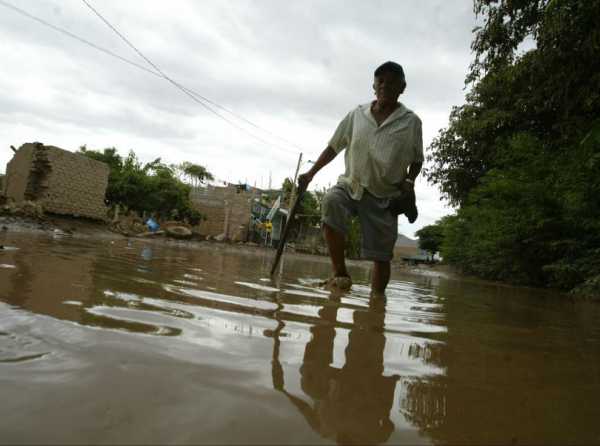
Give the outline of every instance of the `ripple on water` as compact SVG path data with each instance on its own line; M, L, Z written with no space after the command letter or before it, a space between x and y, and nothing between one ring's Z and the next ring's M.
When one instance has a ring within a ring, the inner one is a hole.
M46 353L42 353L22 356L16 357L5 358L4 355L0 355L0 363L19 363L34 360L39 359L49 354L47 351Z
M301 284L289 283L285 283L285 286L290 288L282 290L286 293L289 294L304 295L309 297L326 298L328 299L331 293L331 292L320 287L316 286L309 286Z
M238 285L257 290L269 292L276 292L281 291L277 288L258 284L249 282L235 281L234 283Z
M275 311L278 307L276 303L269 301L225 294L209 291L201 289L182 287L164 284L163 289L168 292L178 295L188 296L193 298L210 301L216 304L223 304L226 306L235 305L241 309L244 308L250 310Z
M13 363L20 363L40 359L50 354L50 352L44 352L36 351L41 347L41 342L37 339L27 335L8 332L0 332L0 363L8 364Z
M183 285L187 286L192 287L196 286L196 284L197 283L186 280L176 279L171 281L179 285Z
M86 308L85 311L93 315L134 324L129 326L130 331L134 331L163 336L176 336L181 334L182 330L178 328L168 325L170 321L169 317L152 311L140 310L122 307L96 306L90 308ZM131 329L136 326L139 329Z

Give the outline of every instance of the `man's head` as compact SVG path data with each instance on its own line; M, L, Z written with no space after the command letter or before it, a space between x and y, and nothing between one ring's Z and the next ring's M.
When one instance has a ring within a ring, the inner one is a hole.
M399 95L403 93L406 87L406 82L404 72L402 66L392 61L388 61L379 66L374 73L374 82L373 87L378 101L385 102L396 102Z

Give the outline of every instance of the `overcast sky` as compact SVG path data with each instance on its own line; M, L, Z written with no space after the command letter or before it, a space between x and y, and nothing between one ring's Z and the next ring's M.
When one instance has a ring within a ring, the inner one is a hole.
M450 108L464 102L464 78L471 59L470 44L475 23L471 1L417 0L227 1L87 0L169 77L259 126L260 130L220 109L214 109L246 132L217 117L163 79L115 59L2 6L9 3L141 65L152 68L79 0L0 0L0 173L13 154L8 147L36 141L74 151L84 144L92 150L115 146L123 156L132 148L144 162L160 157L166 164L188 161L206 166L218 179L267 187L271 174L273 187L279 186L285 177L293 175L300 150L306 160L315 160L348 110L373 99L372 72L382 61L393 60L404 65L408 87L400 100L422 118L425 146L447 123ZM416 230L453 211L440 200L438 190L419 177L416 187L420 217L412 226L401 215L399 231L412 238ZM310 189L334 184L344 165L341 155L317 175Z

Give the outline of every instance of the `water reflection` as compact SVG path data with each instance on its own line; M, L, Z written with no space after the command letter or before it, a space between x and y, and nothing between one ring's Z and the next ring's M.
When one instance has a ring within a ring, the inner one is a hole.
M399 375L385 376L383 370L385 339L384 333L385 301L381 299L370 299L367 309L353 312L354 319L345 353L345 365L340 368L332 366L336 319L341 297L332 294L329 301L319 311L320 323L313 325L310 330L312 337L305 347L300 373L302 390L312 401L307 401L288 392L285 387L284 373L279 358L280 341L279 336L286 323L280 320L277 329L271 334L274 339L272 366L273 387L287 396L313 429L325 438L344 444L369 444L386 442L395 428L390 418L390 411L392 407L395 388Z
M600 315L599 306L584 304L574 305L562 297L527 288L495 287L478 282L440 281L435 291L443 300L448 330L437 359L446 373L400 380L402 389L401 410L407 420L435 442L458 444L565 444L574 443L592 444L600 442L600 428L597 424L600 414L600 330L594 319Z
M15 374L15 382L25 388L37 382L28 372L63 355L67 336L52 328L53 342L30 332L34 327L55 327L47 321L67 321L89 335L94 349L78 349L81 361L96 366L103 358L94 356L95 343L102 333L114 333L120 341L104 347L112 361L126 364L135 353L123 353L115 346L124 340L152 359L143 359L143 372L128 379L132 390L153 378L155 397L171 403L173 387L180 386L181 399L191 407L202 407L204 395L190 391L213 381L195 370L201 363L224 375L247 368L245 378L221 382L215 408L230 404L221 414L222 429L213 431L212 442L248 442L249 426L232 437L230 425L251 417L255 425L282 434L274 437L275 442L400 443L525 443L600 442L600 431L595 420L600 419L600 335L598 307L575 305L543 292L433 277L406 277L396 274L389 285L388 301L369 299L368 268L351 271L357 282L350 294L338 295L321 290L314 284L326 273L328 264L298 257L286 259L286 273L280 282L268 279L270 253L245 252L234 247L186 249L184 245L164 245L138 241L117 241L15 236L0 243L20 248L0 252L0 300L9 308L0 315L0 367ZM138 429L160 419L164 405L152 412L144 399L135 402L126 390L115 397L115 404L132 408L129 417L140 416ZM182 364L192 364L194 371L178 382L165 378L177 373ZM13 329L11 308L29 316L19 330ZM33 407L47 407L55 402L29 394ZM92 373L67 384L95 383L99 378ZM203 432L204 425L192 418L184 429ZM253 418L241 408L258 405L265 410ZM179 361L177 368L162 356L164 351ZM26 409L19 421L27 426L29 413ZM100 393L85 402L91 408ZM78 422L94 424L93 415ZM149 347L161 343L160 353ZM86 440L84 432L72 442ZM0 432L8 427L0 421Z

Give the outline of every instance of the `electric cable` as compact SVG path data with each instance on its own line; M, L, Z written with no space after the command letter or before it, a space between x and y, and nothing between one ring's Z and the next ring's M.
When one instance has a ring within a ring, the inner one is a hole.
M147 57L126 37L87 0L81 0L85 5L117 35L134 51L162 76L163 78L171 83L179 89L184 89L188 92L196 96L202 100L211 104L256 128L300 150L304 150L292 142L277 135L228 109L198 93L176 82L169 77L155 64Z
M2 0L0 0L0 5L10 9L56 31L66 35L97 50L120 60L137 68L145 71L156 76L161 77L159 74L139 64L121 56L111 51L99 46L64 29L56 26L19 8Z
M199 97L204 99L202 96L179 84L161 72L154 71L91 42L65 29L52 24L34 15L3 0L0 0L0 5L12 10L26 17L52 29L91 47L110 56L114 57L128 64L155 76L161 78L170 82L193 100L213 114L220 118L234 127L266 145L291 153L297 154L293 150L274 144L250 132L216 111L202 101ZM241 118L223 107L219 106L233 115L251 124L258 129L271 133L244 118Z

